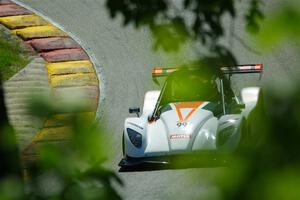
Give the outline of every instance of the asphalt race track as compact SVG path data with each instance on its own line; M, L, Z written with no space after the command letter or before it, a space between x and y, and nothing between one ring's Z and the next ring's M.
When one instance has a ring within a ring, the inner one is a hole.
M141 30L137 31L131 27L124 28L120 24L120 20L111 21L104 6L104 0L22 0L23 3L38 11L63 27L66 31L71 33L81 40L81 41L95 57L103 69L103 74L106 81L101 83L105 85L105 102L101 105L104 109L103 115L106 126L112 139L111 146L108 151L112 158L109 164L118 172L118 163L121 158L121 137L124 120L128 115L128 106L141 106L143 98L145 92L153 87L151 80L151 70L152 66L159 66L176 64L176 60L172 60L171 57L161 53L153 53L151 46L151 39L147 30ZM125 183L125 187L119 189L121 195L127 199L198 199L207 195L215 189L207 175L213 176L215 169L204 168L202 169L189 169L118 173ZM263 63L265 66L264 76L261 82L265 85L277 83L283 87L297 79L300 73L300 69L295 65L299 62L299 57L294 53L292 44L286 46L267 55L257 55L245 48L235 39L226 39L223 44L231 44L232 47L240 63ZM235 25L236 34L243 38L243 24L242 20L238 20ZM260 49L254 48L253 44L247 41L248 45L260 52ZM274 7L280 4L274 4L274 0L268 0ZM243 10L244 5L239 5L240 10ZM229 20L224 20L224 23L230 24ZM186 58L188 53L187 51L182 57Z

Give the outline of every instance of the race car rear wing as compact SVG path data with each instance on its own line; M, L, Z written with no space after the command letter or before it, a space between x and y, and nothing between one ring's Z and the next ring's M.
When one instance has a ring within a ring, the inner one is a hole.
M224 74L233 74L252 73L260 73L261 75L263 68L263 64L249 64L245 65L240 65L234 66L222 67L221 69ZM167 76L175 71L179 70L180 68L181 67L166 68L158 67L154 67L152 70L152 78L161 77ZM193 68L188 68L192 70L196 70L200 69L195 67Z
M256 73L260 74L260 79L263 71L263 64L248 64L246 65L239 65L235 66L221 67L221 71L226 75L229 75L229 80L231 75L236 74ZM165 77L176 71L180 69L180 67L166 68L158 67L154 67L152 70L152 75L153 81L159 85L159 83L157 79L159 77ZM224 93L223 79L221 78L219 79L220 83L220 84L222 100L223 113L226 114L225 91ZM156 115L158 108L159 102L161 99L161 95L160 95L156 105L152 116L151 119ZM200 70L200 68L194 67L190 68L187 69L191 70ZM161 93L162 94L166 85L165 83Z
M158 77L163 77L168 75L181 68L177 67L169 68L155 67L154 67L152 70L152 76L153 78Z
M241 65L229 67L222 67L221 69L224 74L234 74L251 73L260 73L261 75L263 68L263 64L249 64L245 65Z

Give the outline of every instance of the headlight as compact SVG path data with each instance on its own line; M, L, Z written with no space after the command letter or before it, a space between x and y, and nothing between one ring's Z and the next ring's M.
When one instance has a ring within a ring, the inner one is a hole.
M139 133L129 128L127 128L127 132L130 140L133 145L138 148L141 148L142 144L142 135Z

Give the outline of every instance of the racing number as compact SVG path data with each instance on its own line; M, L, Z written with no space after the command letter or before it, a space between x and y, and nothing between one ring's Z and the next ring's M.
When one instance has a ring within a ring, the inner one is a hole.
M187 126L187 122L177 122L177 126L180 128L181 127L186 127Z

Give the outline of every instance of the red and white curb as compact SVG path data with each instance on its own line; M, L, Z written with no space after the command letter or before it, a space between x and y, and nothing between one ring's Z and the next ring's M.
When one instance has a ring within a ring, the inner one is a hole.
M80 93L80 99L84 101L88 106L82 114L94 119L99 112L100 98L100 90L103 90L103 84L100 84L100 76L101 70L91 53L86 50L78 39L65 31L59 26L35 11L16 1L4 0L0 0L0 23L10 29L12 33L18 36L26 43L33 53L43 58L46 62L46 67L48 74L49 84L55 97L59 101L65 98L66 94ZM70 139L68 128L62 123L71 115L67 113L59 113L50 119L46 120L43 127L34 137L31 144L23 152L25 159L30 159L35 153L34 149L41 142L55 142ZM105 99L101 96L101 100Z

